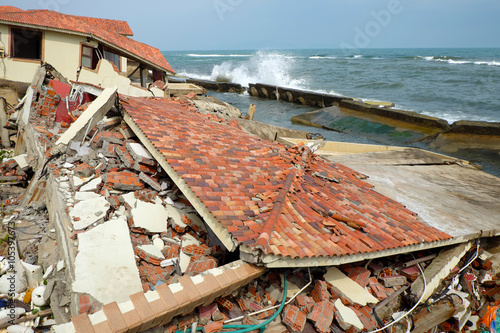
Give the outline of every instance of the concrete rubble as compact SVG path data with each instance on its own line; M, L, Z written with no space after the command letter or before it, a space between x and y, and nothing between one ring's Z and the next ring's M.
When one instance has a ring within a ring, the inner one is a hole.
M8 117L17 112L18 133L14 157L0 160L0 219L0 261L1 265L0 290L0 327L10 332L140 332L155 329L162 332L190 331L193 326L202 327L204 332L217 332L224 328L246 328L256 330L265 325L271 332L350 332L373 331L385 326L397 332L438 329L442 332L479 332L490 328L500 310L500 286L496 238L487 238L442 249L433 249L367 260L331 267L269 269L243 261L228 251L171 179L124 121L118 107L116 89L106 88L97 96L88 93L92 102L80 106L71 113L72 123L56 122L56 108L62 97L43 72L43 77L36 77L30 93L25 101L7 112ZM188 104L203 108L209 102L197 96L199 102L192 102L187 98L175 98L170 101L176 105ZM235 114L234 110L209 109L200 113Z

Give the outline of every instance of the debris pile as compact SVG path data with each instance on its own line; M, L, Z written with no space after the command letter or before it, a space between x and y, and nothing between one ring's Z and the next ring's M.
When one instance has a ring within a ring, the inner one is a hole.
M268 269L244 263L236 252L231 254L166 172L138 136L126 123L121 105L130 100L109 89L83 92L70 103L72 88L48 77L43 72L43 85L32 87L33 101L16 108L19 124L28 111L28 122L21 127L27 152L0 162L0 216L2 220L0 231L1 276L0 281L0 326L14 332L13 324L22 324L26 332L45 331L51 326L54 332L80 332L85 326L90 331L143 331L156 327L166 332L193 331L202 326L204 332L217 332L223 329L259 330L263 328L278 332L368 332L386 329L401 332L409 330L426 331L436 328L448 332L480 332L495 325L500 308L500 289L497 269L487 247L466 243L452 246L441 251L434 249L367 260L336 266ZM187 98L164 100L174 108L196 112L195 106ZM269 191L257 199L262 214L280 196ZM336 241L349 242L344 233L334 232L337 225L327 225L327 213L320 225L325 233L331 232ZM346 232L362 229L362 221L336 216ZM306 163L311 157L302 146L287 149L297 158L297 163ZM240 129L237 120L228 121L217 116L217 110L203 118ZM325 182L339 183L338 179L327 173L316 173L314 183L323 186ZM491 248L497 246L496 238L490 240ZM226 215L226 209L217 214Z

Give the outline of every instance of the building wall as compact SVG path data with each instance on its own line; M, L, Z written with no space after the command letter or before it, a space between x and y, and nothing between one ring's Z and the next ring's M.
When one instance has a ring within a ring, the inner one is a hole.
M31 82L36 70L40 64L36 61L22 61L12 60L9 56L10 51L9 34L9 27L6 25L0 24L0 42L1 47L4 47L5 51L4 55L0 59L0 78L16 81L27 82Z
M63 75L70 80L76 80L77 76L77 70L80 65L80 53L81 43L92 44L87 42L85 37L50 31L44 31L42 46L42 60L52 65ZM0 78L4 78L9 80L25 82L31 82L34 74L40 63L38 60L23 60L10 58L10 45L9 26L0 23L0 46L5 48L6 57L0 58Z
M55 32L47 31L45 34L45 56L44 60L55 68L64 76L69 80L76 80L78 67L80 66L80 62L81 42L91 46L91 43L87 43L85 37Z

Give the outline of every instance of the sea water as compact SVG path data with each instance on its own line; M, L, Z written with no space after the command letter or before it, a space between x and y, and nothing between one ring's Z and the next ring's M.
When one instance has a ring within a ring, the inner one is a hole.
M500 122L500 49L477 48L457 49L433 49L366 49L349 52L341 49L205 51L178 51L162 52L166 58L179 75L201 79L239 83L246 87L250 83L263 83L370 100L392 102L399 109L412 111L444 119L451 123L461 120ZM290 118L295 115L313 110L313 108L277 101L264 100L247 95L209 93L231 103L245 112L250 104L257 104L256 120L279 126L321 133L329 140L371 143L368 139L292 124ZM459 156L484 165L485 170L500 176L500 155L471 153Z

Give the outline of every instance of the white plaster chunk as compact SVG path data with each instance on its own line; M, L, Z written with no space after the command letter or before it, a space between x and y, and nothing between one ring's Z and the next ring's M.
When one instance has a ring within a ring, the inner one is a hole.
M325 281L329 283L348 300L353 303L356 303L365 306L368 304L377 304L378 300L366 290L343 273L339 269L335 267L331 267L327 272L324 277Z
M75 280L72 285L74 293L87 293L103 304L114 302L125 302L129 300L128 296L138 292L142 292L142 286L134 257L134 251L132 246L128 227L124 218L102 224L86 232L79 235L78 253L75 260Z
M159 250L156 246L149 244L147 245L139 245L137 248L145 252L150 256L154 258L164 260L165 258L160 249Z
M53 271L54 267L54 265L50 265L45 271L44 276L43 274L43 279L47 279Z
M102 196L98 194L93 192L76 192L75 195L75 200L80 201L84 201L101 197Z
M146 150L144 146L138 143L128 143L126 144L137 156L142 157L146 159L153 159L152 155Z
M28 167L28 163L27 159L28 155L26 154L22 154L14 157L13 158L17 163L21 169Z
M79 191L82 192L95 191L102 182L102 180L101 178L98 178L94 179L89 182L81 187Z
M124 202L128 204L133 208L137 207L136 206L137 201L138 201L136 197L135 196L134 192L130 192L122 195Z
M143 228L149 232L156 233L167 232L167 220L169 216L163 205L153 204L144 202L140 200L137 200L136 207L132 209L132 215L135 227Z
M363 330L364 326L353 310L345 306L340 299L337 299L334 304L337 310L336 316L337 314L340 318L346 325L340 325L344 330L348 330L351 326L353 326L359 330Z
M182 228L186 228L187 226L182 220L182 216L183 212L179 209L173 206L169 205L168 204L165 208L168 213L168 214L171 219L172 223L174 223L174 227L176 225Z
M126 211L126 208L123 206L119 206L117 210L116 208L115 215L119 217L124 215Z
M27 282L30 288L35 288L39 286L43 281L43 270L42 266L37 265L33 265L26 263L23 261L21 261L21 266L22 264L27 280Z
M84 229L96 222L105 217L110 205L104 197L100 196L99 197L79 202L72 209L69 214L73 223L73 227L77 230ZM75 217L80 219L77 221L74 220Z
M153 245L161 251L165 246L164 242L163 241L160 237L156 237L158 238L153 239Z
M44 306L48 304L49 302L49 294L46 298L45 291L47 286L43 285L35 288L32 292L32 301L34 305L39 306Z

